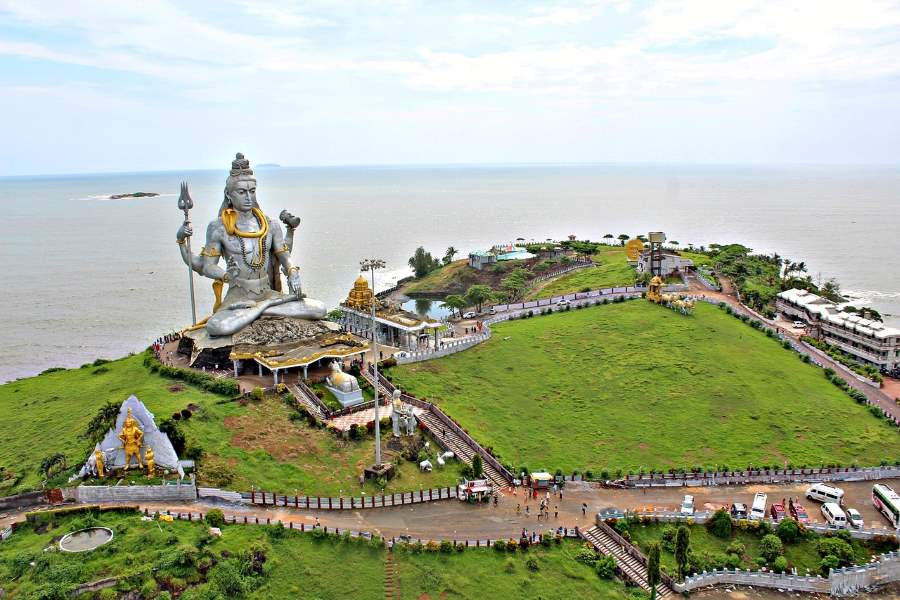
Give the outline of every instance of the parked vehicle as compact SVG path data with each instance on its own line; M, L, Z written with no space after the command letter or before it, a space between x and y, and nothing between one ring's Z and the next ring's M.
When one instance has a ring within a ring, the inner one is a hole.
M840 528L846 528L847 524L847 519L844 512L837 503L831 502L827 502L822 505L821 510L822 513L829 525Z
M746 505L742 503L735 503L731 504L730 513L733 519L747 519L748 513Z
M488 310L488 314L491 315L496 315L497 313L497 311L493 308L492 308Z
M478 315L474 312L470 311L463 314L463 318L466 319L471 319L476 317Z
M848 524L852 527L856 529L862 529L864 526L864 521L860 513L856 509L850 508L845 511L847 519Z
M818 483L809 487L806 491L806 498L825 503L832 502L841 505L844 494L844 491L840 488L823 483Z
M750 520L763 520L765 517L765 510L767 503L767 494L760 492L755 494L750 514Z
M900 528L900 496L889 486L882 484L875 484L873 487L872 498L873 504L890 522L893 528Z
M806 328L806 324L804 322L797 320L795 320L792 325L796 328Z
M680 510L681 514L686 515L694 515L694 497L691 495L685 495Z
M784 519L786 516L785 506L784 506L783 502L773 502L770 508L770 518L777 523Z
M789 506L788 506L791 517L801 524L809 524L810 520L806 509L799 502L792 498L793 499L789 499Z
M563 308L569 305L571 303L567 300L565 299L561 299L556 305L558 307Z

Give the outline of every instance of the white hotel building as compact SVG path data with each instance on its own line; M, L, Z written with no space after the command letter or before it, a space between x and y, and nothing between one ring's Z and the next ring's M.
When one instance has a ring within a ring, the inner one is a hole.
M776 297L776 309L791 318L800 318L808 322L818 333L817 337L851 355L862 363L874 365L883 371L890 372L900 369L900 329L889 327L878 321L867 319L855 313L841 312L837 305L830 301L806 290L796 288L780 292Z

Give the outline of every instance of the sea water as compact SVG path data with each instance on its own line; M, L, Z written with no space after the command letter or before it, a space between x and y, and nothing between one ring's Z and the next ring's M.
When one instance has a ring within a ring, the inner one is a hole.
M440 258L449 245L464 253L520 238L540 240L574 235L583 240L660 230L683 245L740 242L759 252L777 252L794 261L805 261L814 280L836 277L847 294L885 314L900 316L900 168L633 166L581 166L257 168L259 203L273 219L284 207L304 220L297 233L292 259L301 267L304 293L335 307L350 290L362 258L384 258L388 268L377 276L380 289L409 274L408 259L419 244ZM174 235L185 216L175 207L180 181L188 181L194 202L192 251L201 251L207 223L214 218L222 200L226 170L0 178L0 257L3 267L3 317L0 332L0 381L30 375L54 366L75 367L99 357L115 357L144 348L158 335L182 328L190 321L187 268L180 258ZM210 281L194 275L198 318L208 315L212 304ZM139 191L161 193L156 198L109 200L108 195ZM885 321L900 327L900 319L891 315Z

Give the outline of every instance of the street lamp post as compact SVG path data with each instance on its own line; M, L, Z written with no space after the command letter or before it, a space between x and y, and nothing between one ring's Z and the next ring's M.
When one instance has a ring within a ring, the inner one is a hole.
M381 457L380 434L379 399L378 358L378 348L376 322L376 306L374 274L376 270L385 268L385 261L381 259L367 259L360 262L361 272L370 271L372 287L371 318L373 374L375 406L375 468L381 467L382 462Z

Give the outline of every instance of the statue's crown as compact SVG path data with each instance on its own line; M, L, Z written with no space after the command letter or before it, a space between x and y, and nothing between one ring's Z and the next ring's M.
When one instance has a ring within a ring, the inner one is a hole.
M249 175L252 176L253 172L250 166L249 160L241 153L237 153L235 158L232 162L232 166L230 172L231 176Z

